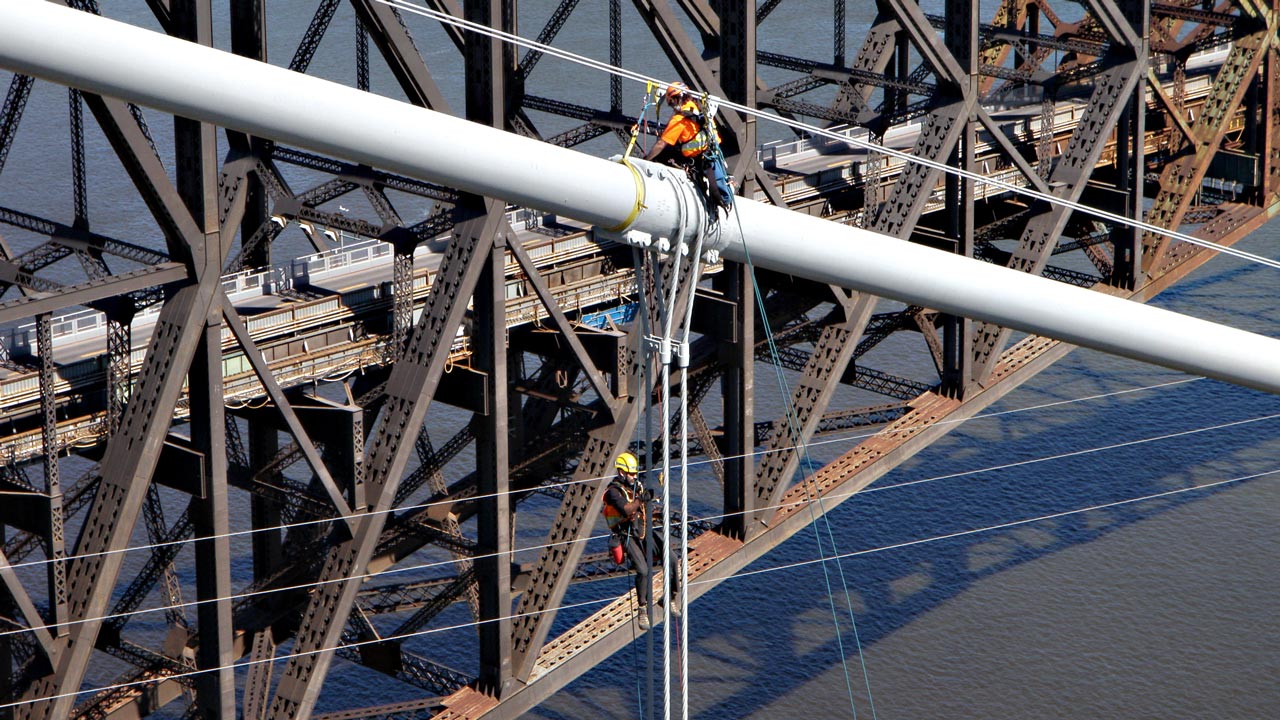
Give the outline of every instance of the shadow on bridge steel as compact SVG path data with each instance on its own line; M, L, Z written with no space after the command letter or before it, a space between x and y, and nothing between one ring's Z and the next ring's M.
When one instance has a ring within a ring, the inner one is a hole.
M1280 437L1280 418L1186 437L893 489L893 484L1273 414L1277 408L1272 397L1204 380L1125 399L977 421L954 433L872 491L849 500L830 514L840 553L848 553L1134 498L1274 469L1251 451ZM730 581L693 606L693 716L703 718L745 717L839 665L840 654L821 566L815 564ZM865 650L993 575L1103 537L1238 485L1229 485L847 559L842 564ZM628 648L529 715L546 718L580 717L587 708L598 718L637 717L635 679L643 670L630 667L637 656ZM829 569L859 714L867 706L847 609L836 568ZM814 533L806 530L747 570L781 566L817 557ZM1067 388L1047 385L1064 399L1117 388L1113 377L1076 368ZM820 522L823 546L830 555L830 542ZM1000 455L987 451L998 441ZM869 669L875 691L875 667Z

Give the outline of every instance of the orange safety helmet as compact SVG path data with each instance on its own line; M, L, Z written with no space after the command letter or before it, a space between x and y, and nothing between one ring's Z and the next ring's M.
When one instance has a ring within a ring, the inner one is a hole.
M677 101L681 97L688 94L689 90L688 86L681 82L677 81L669 85L665 92L665 99L669 104Z

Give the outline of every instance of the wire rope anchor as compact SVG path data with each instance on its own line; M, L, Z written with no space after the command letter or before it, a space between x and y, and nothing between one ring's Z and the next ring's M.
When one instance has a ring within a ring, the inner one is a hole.
M660 254L678 253L682 256L690 254L690 245L701 239L703 251L711 253L707 258L709 263L718 260L719 253L729 245L731 232L720 223L712 221L701 193L682 170L644 160L614 156L613 160L625 164L636 180L635 206L622 223L612 227L595 226L591 230L596 241L613 241Z

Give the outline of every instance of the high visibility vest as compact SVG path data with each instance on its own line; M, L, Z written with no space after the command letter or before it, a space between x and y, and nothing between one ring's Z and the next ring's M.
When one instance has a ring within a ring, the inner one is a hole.
M705 130L699 130L693 139L681 145L682 156L691 158L699 156L706 152L710 145L707 134Z
M644 511L643 507L632 516L628 516L621 510L610 503L605 499L602 510L606 523L610 530L616 532L622 532L628 529L629 524L635 519L644 520ZM610 483L610 488L617 488L622 494L624 498L624 504L628 504L634 500L636 496L634 490L619 482L614 481Z
M680 148L683 157L694 158L703 155L710 147L709 136L706 130L705 118L696 104L688 103L679 110L697 130L693 136L681 143ZM717 143L720 138L717 131Z
M706 119L699 105L691 100L687 100L676 110L660 138L670 146L677 147L685 158L695 158L705 153L710 146L705 128Z

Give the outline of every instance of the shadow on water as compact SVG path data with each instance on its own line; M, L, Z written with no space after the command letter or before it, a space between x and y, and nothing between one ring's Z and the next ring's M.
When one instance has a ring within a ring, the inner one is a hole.
M1047 414L1039 421L1023 418L997 420L988 429L960 430L872 489L849 500L829 514L839 553L851 553L1137 498L1275 469L1259 446L1280 437L1280 418L1219 430L987 472L975 472L991 465L1011 463L1274 414L1278 409L1272 398L1206 380L1147 395L1136 406L1123 402L1085 412ZM745 717L839 665L842 649L860 712L866 709L866 694L838 568L827 563L841 637L834 632L828 583L817 563L733 579L702 598L692 609L693 717L706 718ZM869 648L991 576L1101 538L1236 486L1231 484L848 558L841 562L863 649ZM644 671L631 668L633 649L623 649L611 662L587 675L531 715L538 717L636 717L635 678ZM818 557L813 531L807 529L746 570L788 566ZM955 473L970 474L896 488L892 485ZM826 526L819 520L823 549L831 555ZM999 455L984 451L999 444Z

